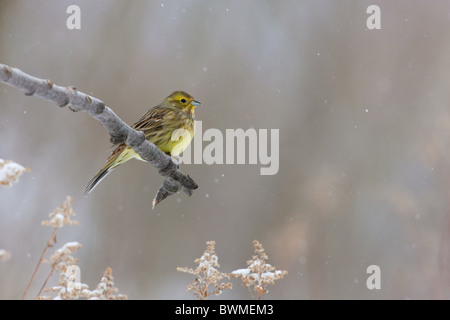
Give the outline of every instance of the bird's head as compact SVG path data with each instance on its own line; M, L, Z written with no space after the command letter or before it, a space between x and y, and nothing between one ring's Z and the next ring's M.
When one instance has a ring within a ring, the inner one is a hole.
M193 98L192 96L187 93L183 91L175 91L164 100L163 104L168 104L175 107L188 111L193 112L194 108L201 105L201 103Z

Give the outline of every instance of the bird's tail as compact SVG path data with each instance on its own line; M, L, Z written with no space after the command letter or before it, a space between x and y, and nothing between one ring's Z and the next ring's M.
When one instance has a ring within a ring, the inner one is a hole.
M103 168L91 179L86 187L84 192L85 196L89 195L92 190L96 187L98 183L106 177L113 169L110 165L106 164L104 168Z
M84 194L87 196L98 184L100 182L114 169L121 164L138 155L131 149L124 144L117 147L116 149L109 158L106 164L89 182L85 189Z

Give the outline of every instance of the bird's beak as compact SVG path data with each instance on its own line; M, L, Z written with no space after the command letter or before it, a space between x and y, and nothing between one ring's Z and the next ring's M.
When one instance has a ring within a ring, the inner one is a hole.
M199 101L195 100L194 99L191 103L191 105L196 106L200 106L201 104Z

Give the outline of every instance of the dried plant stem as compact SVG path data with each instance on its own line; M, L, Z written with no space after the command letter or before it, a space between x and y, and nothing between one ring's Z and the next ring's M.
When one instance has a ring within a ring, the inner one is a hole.
M260 301L264 293L268 292L267 285L273 285L275 281L283 278L288 272L284 270L278 270L267 262L268 257L262 244L259 241L255 240L253 242L255 255L253 255L251 259L247 261L247 268L240 269L233 271L230 275L234 277L240 277L242 281L242 285L248 288L253 287L256 292L257 290L258 298ZM252 297L253 296L249 290Z
M43 284L40 289L37 295L37 297L39 297L47 284L48 281L52 275L55 270L55 268L56 267L52 266L51 270Z
M228 274L218 271L219 265L217 256L215 252L215 241L207 241L207 247L202 257L195 260L198 265L199 266L195 269L184 267L178 267L177 271L189 273L196 276L196 277L193 283L187 286L187 291L192 291L201 301L211 296L220 295L224 289L232 289L232 284L221 282L225 278L231 278Z
M39 268L42 262L44 261L44 257L48 249L52 246L53 246L56 241L56 233L58 228L53 228L53 231L51 236L44 249L36 266L29 282L23 294L21 299L24 300L32 283ZM46 283L48 279L53 271L54 270L52 270L48 278L47 278L45 283ZM42 287L39 293L39 295L42 290Z

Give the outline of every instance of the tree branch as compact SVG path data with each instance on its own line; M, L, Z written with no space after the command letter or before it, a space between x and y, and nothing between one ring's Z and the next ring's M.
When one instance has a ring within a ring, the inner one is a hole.
M183 174L169 156L164 153L152 143L146 140L143 132L135 130L129 126L116 115L103 101L78 91L75 87L64 87L56 85L50 80L46 80L37 78L25 73L20 70L0 63L0 81L20 90L26 95L34 95L56 103L60 107L68 106L69 109L75 112L82 111L86 112L106 128L110 135L110 141L114 144L125 143L138 153L141 158L149 162L158 170L159 174L167 178L159 190L153 201L153 207L168 196L182 190L190 196L198 186L189 176Z

